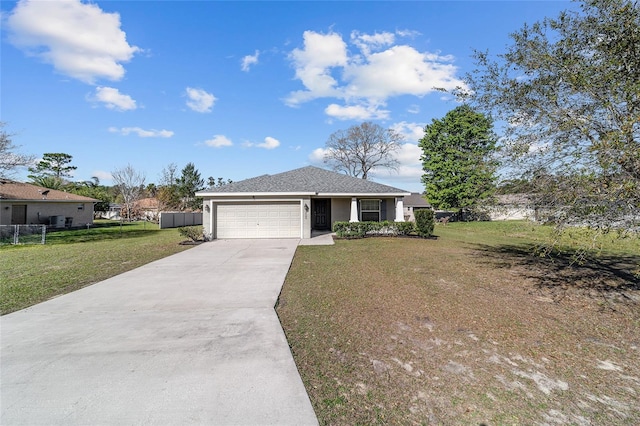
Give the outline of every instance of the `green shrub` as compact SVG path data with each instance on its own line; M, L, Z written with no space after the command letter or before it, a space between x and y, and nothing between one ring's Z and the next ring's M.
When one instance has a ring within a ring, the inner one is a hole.
M198 241L203 239L203 226L187 226L185 227L179 227L178 230L179 234L184 237L189 239L194 242Z
M422 209L414 211L415 219L415 227L418 234L422 237L430 237L433 233L435 223L434 220L434 212L429 209Z
M415 231L415 226L414 222L408 221L406 222L400 222L396 223L398 234L399 235L408 235Z
M367 236L388 236L407 235L414 231L414 224L410 222L397 222L384 221L380 222L334 222L333 230L338 238L364 238Z

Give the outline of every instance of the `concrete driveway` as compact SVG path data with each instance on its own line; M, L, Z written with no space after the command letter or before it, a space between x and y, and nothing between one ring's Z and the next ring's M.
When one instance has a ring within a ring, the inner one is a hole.
M294 240L220 240L202 245L74 292L0 318L0 390L1 424L151 424L266 424L291 425L318 424L315 415L297 370L274 309L275 304L298 242Z

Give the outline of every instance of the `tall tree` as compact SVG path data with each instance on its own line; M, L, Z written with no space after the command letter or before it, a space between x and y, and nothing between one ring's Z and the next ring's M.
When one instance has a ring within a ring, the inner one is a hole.
M640 6L637 0L588 0L580 4L580 10L561 12L557 18L549 18L525 27L511 35L512 43L505 53L495 56L482 52L476 52L477 69L467 78L472 100L481 108L506 123L505 140L511 159L510 166L529 182L537 184L533 192L542 205L561 212L565 221L605 228L613 224L629 227L637 226L640 203Z
M32 163L35 157L28 155L20 154L16 152L18 146L14 145L12 139L13 135L4 130L6 123L0 121L0 177L4 177L7 178L13 176L17 168L21 167L25 167Z
M112 173L113 182L117 189L120 196L122 197L128 221L131 221L135 203L140 197L144 190L145 177L143 173L136 171L129 163L127 166L114 170Z
M29 170L32 174L30 178L36 177L51 176L61 180L68 177L72 177L72 171L77 169L77 167L69 165L73 158L71 155L64 153L45 153L40 161L36 163L35 167L29 168Z
M422 180L425 185L427 200L436 208L469 208L475 206L478 202L491 196L495 188L494 183L497 164L494 158L497 138L493 131L492 121L484 115L475 111L469 105L462 105L450 111L441 119L433 119L431 124L425 127L425 134L419 143L423 153L421 158L424 172Z
M182 170L181 176L177 181L179 192L183 199L185 207L194 210L201 208L202 199L195 197L195 192L204 189L204 181L193 163L189 162Z
M378 125L370 122L366 122L359 125L350 127L345 130L339 130L330 135L325 146L324 162L330 165L336 171L343 172L351 176L367 179L372 169L386 168L397 170L399 163L395 156L401 147L400 143L402 136L391 129L385 129Z
M171 163L163 168L161 172L159 186L158 185L156 197L159 199L159 210L176 210L180 208L181 200L178 188L177 181L178 177L177 172L178 167L175 163Z

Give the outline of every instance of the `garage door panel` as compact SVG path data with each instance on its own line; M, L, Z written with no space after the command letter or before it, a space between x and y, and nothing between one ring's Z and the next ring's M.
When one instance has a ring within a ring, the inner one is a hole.
M272 203L245 203L223 204L218 205L216 217L217 227L217 238L300 238L301 219L299 202L276 202Z

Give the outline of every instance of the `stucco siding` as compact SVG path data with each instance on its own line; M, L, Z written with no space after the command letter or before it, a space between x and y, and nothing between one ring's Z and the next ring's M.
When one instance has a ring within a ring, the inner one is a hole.
M331 226L333 227L333 222L348 222L350 218L351 202L351 198L331 198Z
M3 201L1 208L2 209L1 224L6 225L10 225L11 221L13 206L26 205L26 224L40 224L49 225L51 216L62 216L72 218L72 226L85 226L93 223L93 203L73 202L37 202L29 201L25 202L17 201Z

